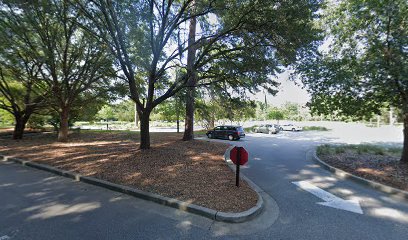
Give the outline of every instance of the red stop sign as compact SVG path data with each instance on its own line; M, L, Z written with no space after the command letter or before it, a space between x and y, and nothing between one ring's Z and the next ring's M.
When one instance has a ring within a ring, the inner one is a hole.
M248 161L248 152L242 147L237 147L235 146L230 152L230 157L233 163L236 164L237 164L238 156L240 156L240 164L238 165L245 165Z

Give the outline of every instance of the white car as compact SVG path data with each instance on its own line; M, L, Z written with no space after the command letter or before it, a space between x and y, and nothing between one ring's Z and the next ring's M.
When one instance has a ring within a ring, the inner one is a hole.
M288 131L301 131L303 130L302 127L297 126L293 124L284 124L286 125L281 125L281 130Z

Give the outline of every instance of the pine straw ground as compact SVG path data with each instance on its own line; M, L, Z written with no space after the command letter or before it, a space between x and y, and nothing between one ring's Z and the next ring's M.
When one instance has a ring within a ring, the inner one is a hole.
M258 195L242 180L238 189L235 185L235 175L227 166L223 160L223 155L228 146L227 144L195 140L186 142L180 140L183 135L174 133L151 133L151 150L138 150L139 144L139 134L134 132L106 132L82 131L84 132L71 134L69 142L65 143L56 142L56 136L52 134L26 136L23 140L17 141L6 139L0 139L0 154L8 155L54 166L58 168L137 188L146 191L151 192L225 212L238 212L246 210L256 205Z
M318 148L317 152L320 159L332 166L361 177L403 190L408 191L408 165L399 163L401 151L397 148L391 149L383 147L367 145L333 146L324 145Z

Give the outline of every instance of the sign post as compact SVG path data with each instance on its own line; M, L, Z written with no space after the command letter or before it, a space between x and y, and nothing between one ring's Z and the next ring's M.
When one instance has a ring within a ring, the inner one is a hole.
M236 186L239 187L239 176L240 166L241 154L240 156L241 152L241 147L238 147L237 152L237 157L236 172Z
M230 157L232 161L236 166L236 186L239 187L239 183L240 165L244 165L247 163L248 159L248 152L242 147L235 147L231 149L230 153Z

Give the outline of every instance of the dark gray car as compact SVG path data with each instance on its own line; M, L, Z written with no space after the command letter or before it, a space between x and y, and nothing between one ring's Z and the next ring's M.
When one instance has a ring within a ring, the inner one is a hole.
M214 130L209 130L206 134L208 138L219 138L233 140L238 140L245 137L245 134L244 129L240 126L218 126L213 129Z

